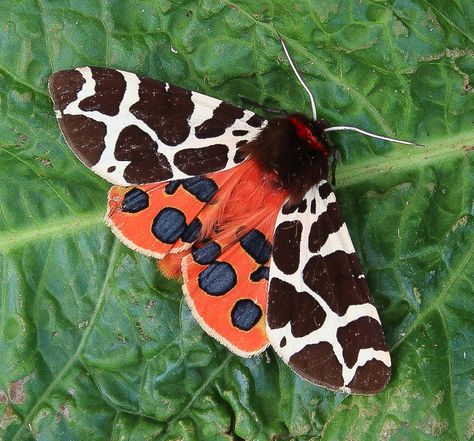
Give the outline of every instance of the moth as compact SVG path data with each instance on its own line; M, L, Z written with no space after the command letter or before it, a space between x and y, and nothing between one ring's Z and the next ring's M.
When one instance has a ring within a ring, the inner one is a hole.
M389 380L391 364L380 321L343 218L328 180L329 158L333 154L326 134L336 130L354 130L389 141L397 140L376 135L351 127L328 127L324 121L317 119L315 101L295 67L284 43L281 42L295 75L310 95L313 118L297 113L266 120L254 113L217 99L164 82L111 68L87 67L57 72L50 78L49 88L58 122L67 143L80 160L94 172L114 185L108 195L108 207L105 221L120 240L132 249L159 260L159 269L169 277L182 277L184 294L193 315L206 332L239 356L248 357L261 353L269 344L291 368L304 379L327 388L352 393L371 394L380 391Z

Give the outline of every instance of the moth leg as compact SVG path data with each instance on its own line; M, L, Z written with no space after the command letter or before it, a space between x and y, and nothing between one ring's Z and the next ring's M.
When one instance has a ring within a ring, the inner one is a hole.
M332 158L331 167L331 184L334 188L336 184L336 171L337 163L340 162L341 158L340 152L336 149L332 151L331 160Z

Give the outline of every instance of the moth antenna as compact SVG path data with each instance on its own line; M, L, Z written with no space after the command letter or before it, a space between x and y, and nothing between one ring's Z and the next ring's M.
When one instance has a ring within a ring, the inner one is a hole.
M297 78L301 84L308 94L310 99L313 118L315 120L317 120L316 104L313 96L310 90L305 82L299 73L294 64L285 43L278 31L276 31L278 35L279 39L284 51L290 65Z
M414 142L406 141L388 137L383 136L368 132L358 128L349 126L335 126L324 129L324 132L341 131L354 131L370 137L402 144L419 146L423 147L425 145Z

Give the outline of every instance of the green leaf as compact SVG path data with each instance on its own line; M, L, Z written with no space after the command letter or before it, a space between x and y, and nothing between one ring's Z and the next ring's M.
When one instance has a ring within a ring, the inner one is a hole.
M333 0L313 2L204 0L200 1L36 0L3 0L0 6L0 236L1 267L0 310L0 438L7 440L336 440L468 440L474 437L474 310L473 95L470 82L474 69L472 25L474 5L470 0L407 0L350 2ZM82 166L66 146L56 124L46 85L52 71L84 65L106 66L130 70L240 104L242 95L270 106L311 113L307 96L294 77L278 43L275 28L283 35L296 63L317 98L319 114L335 125L354 125L380 134L421 141L426 147L401 146L347 133L331 135L341 148L342 158L336 191L383 322L394 365L392 381L379 396L347 396L316 387L297 377L270 349L251 359L238 358L205 334L190 315L178 283L167 281L156 270L154 262L122 246L102 223L108 185Z

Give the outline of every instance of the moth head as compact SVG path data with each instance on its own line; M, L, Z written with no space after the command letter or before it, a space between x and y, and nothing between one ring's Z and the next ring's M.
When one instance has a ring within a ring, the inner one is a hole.
M289 117L289 119L295 131L296 136L311 149L320 152L324 159L328 159L332 151L325 134L326 124L324 120L313 120L302 114L294 114Z

